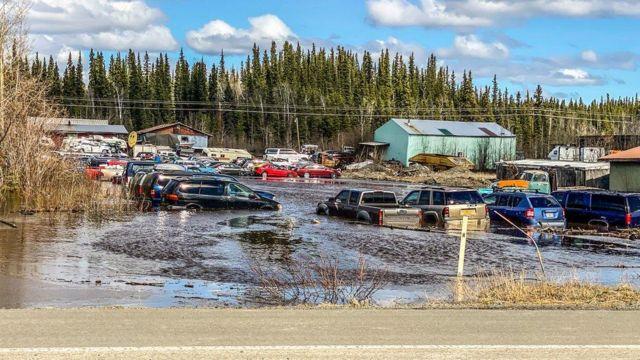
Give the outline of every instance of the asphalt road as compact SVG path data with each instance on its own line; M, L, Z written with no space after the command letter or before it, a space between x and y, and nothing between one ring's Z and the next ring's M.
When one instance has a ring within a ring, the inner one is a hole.
M83 358L117 359L126 358L218 358L482 358L569 359L640 358L640 312L590 311L501 311L479 310L414 310L260 309L256 310L212 309L41 309L37 310L0 310L0 359L44 358L66 359Z

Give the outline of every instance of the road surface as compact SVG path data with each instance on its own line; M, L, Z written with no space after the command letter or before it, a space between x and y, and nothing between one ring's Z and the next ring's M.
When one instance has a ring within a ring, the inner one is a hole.
M202 358L415 358L502 358L553 359L640 358L640 312L608 311L492 311L488 310L306 309L262 309L252 310L218 309L33 309L29 310L0 310L0 359L48 358L61 359L99 358L104 359L141 358L191 359Z

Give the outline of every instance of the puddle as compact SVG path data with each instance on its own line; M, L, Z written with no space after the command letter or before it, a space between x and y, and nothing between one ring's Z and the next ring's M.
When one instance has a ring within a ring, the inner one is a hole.
M389 284L374 297L379 304L414 303L429 298L447 298L450 283L456 272L459 240L455 233L427 232L381 228L314 214L316 204L337 193L344 187L363 187L395 191L401 197L414 186L389 183L360 184L350 181L264 181L246 178L245 183L256 189L274 193L284 207L280 212L219 211L215 212L153 212L137 214L127 222L105 222L98 224L85 222L78 216L61 215L7 216L2 219L18 224L16 229L0 226L0 277L8 279L0 289L0 306L14 307L120 305L161 307L174 306L260 306L259 301L252 297L250 289L258 282L252 268L257 263L277 268L291 260L323 256L338 259L343 268L354 269L362 255L370 267L388 269ZM577 277L612 285L623 280L640 286L640 243L602 238L567 237L531 232L541 250L548 276L559 279ZM539 268L532 241L516 231L503 228L493 228L491 233L473 232L469 234L465 263L468 275L498 268L510 268L534 273ZM127 282L162 284L158 286L127 285Z

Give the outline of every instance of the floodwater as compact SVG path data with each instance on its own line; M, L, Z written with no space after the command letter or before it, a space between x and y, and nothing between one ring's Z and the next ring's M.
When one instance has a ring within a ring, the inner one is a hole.
M258 281L255 267L277 269L296 259L303 261L320 257L337 259L341 268L354 269L363 257L370 268L387 270L389 283L374 296L379 305L418 303L428 299L449 297L451 283L457 269L459 238L456 233L426 232L383 228L315 215L315 207L318 202L336 194L344 187L362 187L395 191L400 196L407 194L410 185L386 183L359 183L351 181L243 179L253 189L272 192L283 205L281 212L220 211L216 212L152 212L135 214L124 221L93 223L75 215L6 215L1 219L18 224L16 229L0 224L0 307L64 307L116 305L158 307L189 306L259 306L263 303L254 291ZM535 234L540 246L547 276L554 279L580 278L609 285L624 281L638 285L640 281L640 244L628 241L594 238L567 238ZM491 233L472 232L469 236L465 260L465 275L507 268L532 274L540 269L532 241L512 230L495 228Z

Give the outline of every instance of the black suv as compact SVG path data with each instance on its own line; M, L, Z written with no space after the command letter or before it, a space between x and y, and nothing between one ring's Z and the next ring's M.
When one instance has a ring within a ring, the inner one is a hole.
M210 177L192 177L173 179L162 189L162 196L163 202L167 204L170 209L176 209L183 208L196 210L241 209L280 210L281 206L277 201L268 198L240 183L226 179Z

